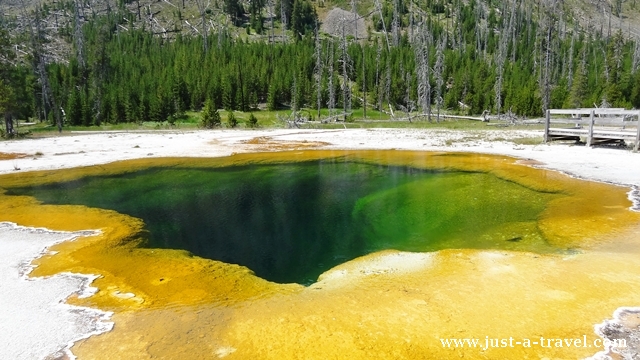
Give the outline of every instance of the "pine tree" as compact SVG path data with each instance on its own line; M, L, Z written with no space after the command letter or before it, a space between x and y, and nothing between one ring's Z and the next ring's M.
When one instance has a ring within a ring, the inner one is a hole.
M161 104L161 99L158 98L158 96L151 96L150 99L149 104L149 108L150 120L156 122L162 122L167 119L166 118L164 114L163 107L162 102Z
M0 26L0 117L3 117L5 122L5 132L7 137L12 137L15 133L13 125L13 117L12 113L15 109L16 100L15 95L15 91L11 83L11 69L7 63L14 59L14 54L11 50L11 43L7 31Z
M312 31L317 21L317 14L312 4L307 0L295 0L293 4L293 10L291 16L291 28L294 33L295 38L299 39L306 34Z
M82 123L82 105L77 91L72 91L69 96L67 103L66 112L66 118L68 122L72 125L77 126Z
M117 124L125 121L124 109L120 100L117 96L113 96L115 97L112 97L112 101L110 102L111 108L109 112L110 113L110 117L109 122L113 124Z
M233 111L231 110L227 112L227 123L230 127L234 127L236 126L238 122Z
M181 116L186 110L189 106L190 97L189 94L188 89L184 80L181 75L177 75L172 85L172 95L173 109L176 116Z
M640 71L636 71L634 76L633 85L631 90L630 101L633 107L638 108L640 108Z
M578 69L574 76L568 99L567 107L572 108L581 108L588 90L587 87L588 85L584 67L582 64Z
M222 100L224 109L228 111L232 111L236 109L236 104L237 96L235 87L233 83L234 80L231 75L225 76L225 80L222 85Z
M91 105L91 100L88 94L85 93L81 98L82 106L82 125L86 126L90 126L93 125L93 113L94 115L93 109Z
M252 128L256 127L258 122L258 119L253 115L255 114L251 113L248 120L247 125Z
M224 0L223 4L223 8L225 12L230 16L234 25L239 26L240 24L240 20L244 12L242 5L239 0Z
M14 101L13 89L9 86L5 84L3 80L0 77L0 115L3 115L5 122L5 127L4 136L8 137L12 137L16 134L13 126L13 119L11 113L11 108Z
M210 98L205 101L204 107L201 113L201 123L203 127L210 129L215 127L219 127L221 124L221 118L218 110L214 107L213 102Z
M235 128L238 124L238 121L233 112L229 112L228 114L227 121L227 126L231 128Z
M608 74L607 83L605 91L605 99L613 106L618 106L622 104L621 78L622 78L622 52L624 44L624 40L621 31L618 31L615 36L611 39L607 50L606 65L608 69Z
M270 111L276 110L277 106L277 88L275 82L272 82L269 87L268 93L267 96L267 109Z
M264 0L250 0L249 5L250 3L250 24L253 29L260 35L263 31L263 22L262 9L264 6Z
M277 18L282 22L284 28L289 28L288 25L292 16L293 9L294 5L294 0L278 0L276 3L276 13L278 13Z

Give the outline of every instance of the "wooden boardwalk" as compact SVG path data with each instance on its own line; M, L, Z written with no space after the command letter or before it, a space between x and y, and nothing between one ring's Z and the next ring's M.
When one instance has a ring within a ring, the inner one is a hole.
M585 137L587 146L598 144L628 141L634 142L634 151L638 152L640 141L640 128L639 124L640 110L626 110L618 108L595 108L591 109L550 109L546 111L544 142L555 140L574 140L578 141Z

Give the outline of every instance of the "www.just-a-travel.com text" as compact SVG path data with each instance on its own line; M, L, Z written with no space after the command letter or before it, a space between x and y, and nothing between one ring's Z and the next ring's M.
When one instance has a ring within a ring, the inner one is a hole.
M536 347L547 348L556 347L554 348L566 347L599 348L615 348L622 349L627 348L626 339L600 339L588 340L586 334L581 338L547 338L543 337L535 338L525 338L517 339L512 337L506 338L492 338L487 335L484 339L478 338L441 338L440 341L443 347L448 348L477 348L484 351L493 348L513 348L518 347L531 348Z

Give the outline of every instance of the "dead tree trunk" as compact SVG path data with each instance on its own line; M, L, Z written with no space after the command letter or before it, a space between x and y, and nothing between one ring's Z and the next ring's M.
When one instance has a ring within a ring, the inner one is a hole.
M544 56L544 67L542 79L542 100L543 114L550 107L551 93L551 76L550 72L552 51L552 36L554 29L553 11L555 10L555 0L554 0L552 6L545 10L546 24L545 55Z
M569 56L567 67L568 67L567 82L567 86L568 90L570 90L572 86L573 78L574 56L574 45L577 32L575 28L572 36L571 43L569 51Z
M632 73L634 73L639 70L640 66L640 38L636 38L635 41L635 48L632 60L632 65L631 70L632 68Z
M291 102L292 116L294 123L297 119L297 100L298 102L297 95L297 91L298 93L297 86L297 81L295 73L293 77L293 82L291 92Z
M271 43L273 42L275 37L274 32L274 21L275 13L273 0L267 0L267 5L269 13L270 24L269 37L269 44L273 44Z
M280 8L281 13L282 41L284 43L288 42L287 41L286 32L287 25L287 21L286 12L283 3L285 2L281 1L281 10Z
M196 4L201 17L202 25L203 45L203 49L206 54L208 51L208 32L206 26L206 16L207 6L204 1L205 0L196 0Z
M511 63L515 63L516 59L517 45L517 35L520 31L518 24L521 24L521 19L515 17L520 14L519 7L522 6L522 2L516 1L512 9L512 16L515 20L512 25L511 34L511 42L512 46Z
M351 60L348 54L347 49L346 33L345 29L346 19L343 19L342 24L342 34L340 48L341 46L341 58L343 78L342 82L343 90L343 99L344 119L345 123L347 119L347 113L351 108L351 92L350 81L348 77L348 73L351 69Z
M507 21L506 15L507 11L505 11L505 17L503 17L503 27L501 33L500 41L496 58L497 72L497 76L494 88L495 92L495 103L498 118L500 117L502 104L502 91L504 68L507 56L509 42L511 39L511 33L513 30L515 18L515 4L514 4L508 20ZM509 4L506 5L508 8Z
M483 38L485 33L485 29L486 25L484 21L484 12L482 6L477 6L475 13L475 21L476 19L475 25L476 37L475 35L476 42L475 47L476 45L476 53L478 57L482 53L483 45Z
M444 83L443 75L444 71L445 62L444 55L444 50L447 42L446 37L446 33L443 33L437 48L436 57L436 62L434 66L434 75L436 79L436 90L435 88L437 115L436 120L439 124L440 116L440 110L443 102L442 95L442 87Z
M387 50L390 51L390 44L386 25L384 20L384 16L382 12L382 8L379 0L375 0L375 4L376 10L378 13L380 17L383 28L383 31L385 35L385 38L387 46Z
M391 56L390 51L388 54L386 68L385 90L385 93L384 93L387 104L390 104L390 99L391 79Z
M80 7L77 0L75 0L74 3L75 14L74 27L74 39L76 47L76 54L80 67L83 73L86 66L84 46L84 35L83 37L81 18L80 11Z
M378 97L377 102L377 109L380 110L382 109L382 95L383 93L381 88L380 75L380 64L382 48L379 42L377 42L376 66L376 75L375 82L376 80L375 86L377 93Z
M322 77L323 73L322 54L322 44L319 38L318 27L317 21L316 20L315 29L315 56L316 60L315 69L317 97L317 111L318 119L320 119L321 115L322 91Z
M353 14L354 30L354 34L356 42L358 39L358 32L357 25L358 16L357 11L356 0L351 0L351 6Z
M4 115L5 125L6 131L6 135L9 139L15 135L15 132L13 124L13 119L12 115L8 110Z
M413 46L416 64L418 103L423 112L427 113L428 120L431 121L431 94L430 75L429 52L431 41L431 35L429 31L424 29L422 25L419 25Z
M44 100L43 108L49 105L54 114L55 119L59 133L62 131L62 120L60 114L60 108L57 103L50 86L45 66L46 61L42 47L41 39L44 38L41 27L39 14L40 14L39 8L36 8L33 23L29 23L28 25L33 54L33 68L40 81ZM25 3L22 0L22 14L25 19L29 19L32 17L28 17Z
M366 61L365 52L365 48L366 47L362 46L362 71L363 83L362 87L363 95L363 116L365 120L367 116L366 114L367 106L367 100L366 79L366 74L365 67Z
M328 55L328 74L329 78L328 79L329 97L328 101L329 115L332 116L335 108L335 98L334 75L334 59L333 42L329 42L329 47L327 57Z
M400 27L398 9L398 0L397 0L395 1L394 2L394 6L392 22L391 29L393 46L397 47L398 45L399 47L400 37Z

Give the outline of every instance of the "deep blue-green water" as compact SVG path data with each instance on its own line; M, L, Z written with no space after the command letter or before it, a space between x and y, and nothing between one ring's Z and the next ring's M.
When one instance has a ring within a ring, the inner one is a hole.
M314 282L320 274L334 266L359 256L385 249L412 251L431 251L449 248L492 248L546 252L553 251L536 228L535 221L553 195L534 191L484 173L441 172L349 162L337 159L301 163L210 168L156 168L114 176L89 177L65 183L11 190L9 194L31 195L47 204L77 204L114 210L143 219L149 232L145 247L184 249L198 256L246 266L259 276L274 282L308 284Z

